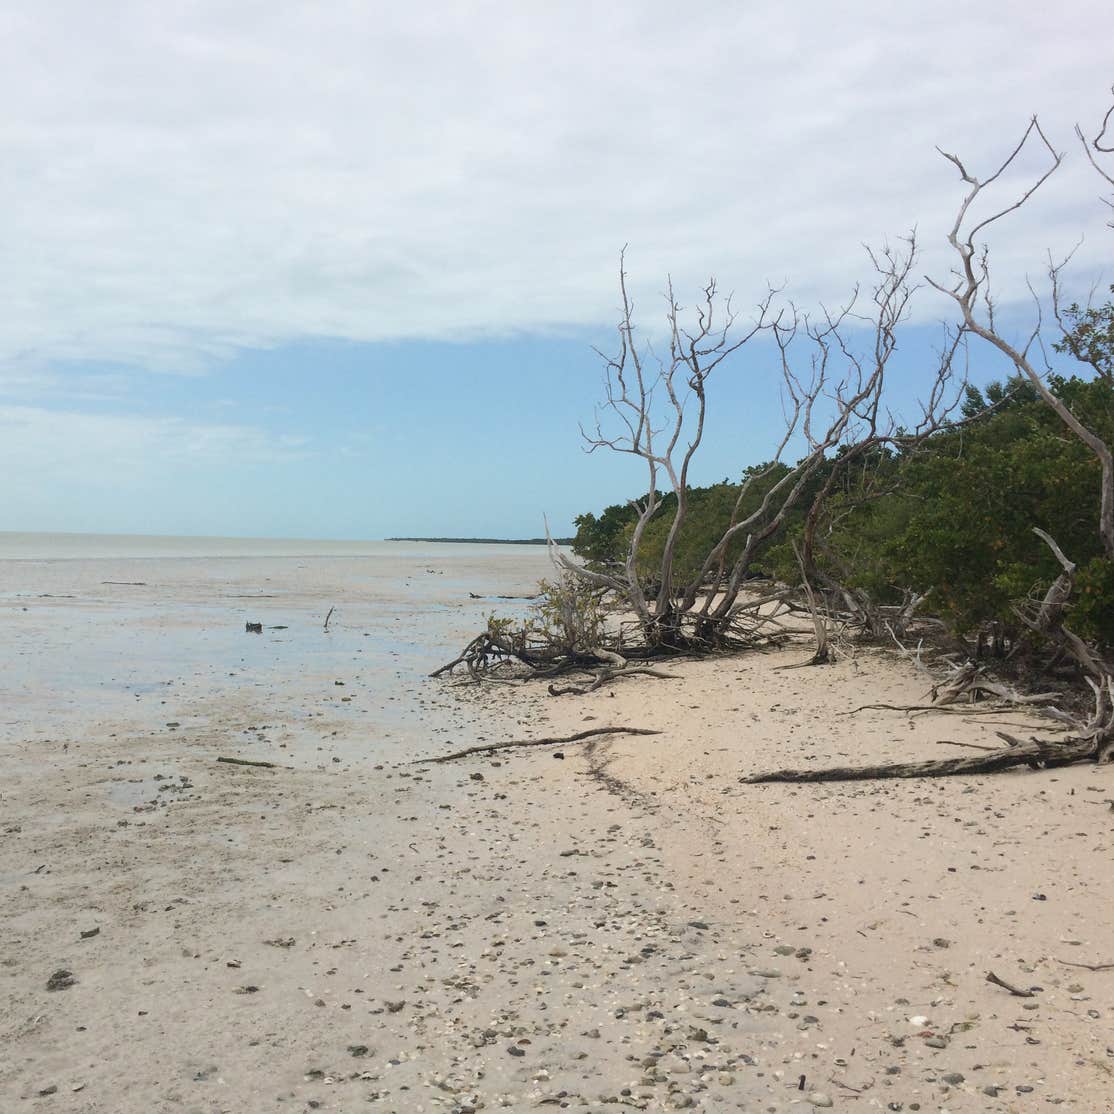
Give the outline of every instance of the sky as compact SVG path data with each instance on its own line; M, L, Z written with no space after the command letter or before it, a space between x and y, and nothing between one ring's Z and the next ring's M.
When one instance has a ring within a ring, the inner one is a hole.
M1072 130L1077 121L1094 132L1110 102L1114 71L1108 3L1083 1L902 4L798 0L796 4L630 2L388 4L350 0L147 3L8 0L0 15L0 530L366 538L400 535L525 536L569 531L573 518L645 490L636 460L585 451L580 433L601 397L600 350L614 348L622 247L641 337L660 344L667 277L687 307L711 274L745 315L772 283L804 310L839 304L870 276L864 248L918 229L920 274L944 279L950 266L945 238L963 191L937 147L962 154L978 175L990 172L1036 113L1066 161L1051 181L990 239L1000 317L1020 337L1030 316L1027 276L1039 284L1048 257L1073 250L1072 292L1114 280L1101 181L1087 167ZM693 479L713 483L771 455L783 417L773 348L760 340L715 373L710 427ZM912 413L949 306L928 289L915 300L892 388L895 413ZM1006 198L1040 166L1034 154L1001 184ZM1002 369L977 349L970 360L976 382Z

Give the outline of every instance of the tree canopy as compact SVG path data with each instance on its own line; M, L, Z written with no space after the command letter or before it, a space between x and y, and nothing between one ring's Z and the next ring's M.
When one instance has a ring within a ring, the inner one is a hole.
M897 602L905 591L929 594L925 606L962 634L990 621L1016 626L1015 602L1046 589L1059 572L1055 557L1033 531L1035 525L1054 537L1080 568L1070 622L1081 636L1107 646L1114 644L1114 564L1104 554L1095 525L1101 479L1098 459L1068 429L1027 380L1020 378L969 389L955 421L911 450L877 451L846 474L826 502L817 561L842 581L868 591L880 602ZM1049 375L1048 388L1089 428L1110 443L1114 435L1114 301L1099 307L1066 311L1073 326L1056 348L1095 369L1090 377ZM689 510L673 557L678 581L689 579L730 523L741 485L726 481L689 490ZM623 560L638 513L633 502L578 516L573 551L590 562L605 564ZM790 543L799 535L808 497L759 551L758 566L790 581L798 575ZM639 574L651 581L677 507L676 495L660 495L660 506L645 531L639 553ZM745 496L743 513L751 513L786 465L753 467L741 478L760 477ZM814 491L822 485L838 455L810 479Z

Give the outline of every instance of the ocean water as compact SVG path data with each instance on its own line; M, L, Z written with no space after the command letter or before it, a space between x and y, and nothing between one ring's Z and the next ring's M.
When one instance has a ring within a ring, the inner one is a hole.
M422 749L440 729L430 708L428 672L454 655L485 624L488 614L522 615L529 603L493 597L529 595L552 569L545 547L439 544L75 535L0 534L0 741L19 746L65 745L117 733L173 730L187 739L226 735L230 744L252 739L265 724L269 740L282 739L287 754L305 761L336 750L382 758L403 748ZM263 624L263 634L246 633L247 622Z
M544 553L544 547L531 546L304 539L288 539L69 533L24 533L0 531L0 560L42 560L179 558L322 557L390 558L418 560L441 557L450 549L456 557L470 556L499 564L526 550L532 558Z

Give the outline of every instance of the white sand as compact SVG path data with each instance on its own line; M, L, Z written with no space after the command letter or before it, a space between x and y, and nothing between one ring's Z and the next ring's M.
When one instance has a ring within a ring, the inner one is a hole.
M926 686L903 664L870 652L826 668L776 672L801 651L683 665L678 682L638 678L582 698L549 698L542 689L457 688L400 676L395 651L360 653L354 637L329 657L308 655L309 616L323 612L340 581L326 592L283 586L288 613L305 620L287 645L229 670L194 663L167 693L101 695L87 716L78 701L55 720L41 702L33 737L20 718L34 711L34 692L22 691L4 734L0 799L0 1110L84 1112L450 1111L614 1106L787 1112L825 1094L837 1110L1108 1111L1114 1087L1114 974L1063 963L1114 963L1114 900L1110 891L1112 774L1093 767L972 779L805 787L739 785L739 775L779 765L966 753L936 741L993 742L992 726L959 718L840 712L867 702L916 703ZM661 728L663 735L537 751L437 767L401 765L401 755L487 739L559 734L612 723ZM8 599L5 630L28 614L52 638L78 605ZM276 771L216 764L228 753L287 764ZM984 981L987 970L1038 993L1019 999ZM73 972L74 985L50 992L46 983L57 970ZM485 605L453 616L465 630Z

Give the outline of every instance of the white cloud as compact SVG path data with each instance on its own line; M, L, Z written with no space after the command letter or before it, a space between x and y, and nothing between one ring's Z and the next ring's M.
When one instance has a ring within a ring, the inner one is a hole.
M253 426L198 422L174 417L86 413L29 406L0 406L0 467L8 489L19 488L21 476L31 494L46 484L72 482L76 477L83 483L110 490L148 482L153 473L274 463L302 456L307 450L303 439L289 434L272 434Z
M5 479L0 494L0 517L5 529L103 531L108 523L116 531L146 533L266 531L291 501L281 478L311 462L314 447L301 436L266 431L259 426L137 414L91 413L29 405L0 405L0 473ZM304 513L312 514L312 506L300 505Z
M1061 146L1072 148L1071 123L1101 119L1111 79L1107 4L1072 0L1053 6L1029 0L906 5L803 3L776 7L710 2L687 12L666 3L370 5L339 0L169 4L17 0L0 13L0 93L9 109L0 125L0 359L121 361L162 370L196 370L237 351L315 335L365 340L472 335L609 323L614 316L616 251L626 241L641 290L656 293L668 269L683 287L714 271L745 300L787 277L802 298L838 298L862 271L861 243L918 225L935 274L948 265L939 245L960 193L954 173L933 150L938 143L988 167L1038 110ZM1069 248L1083 228L1093 233L1078 257L1085 270L1108 255L1098 183L1074 150L1062 173L1013 224L998 258L1007 296L1021 291L1024 270L1039 270L1044 250Z

